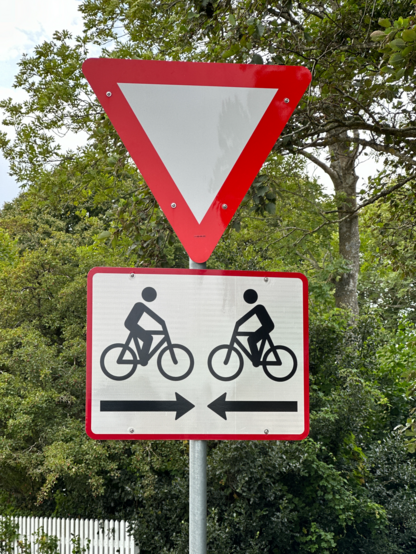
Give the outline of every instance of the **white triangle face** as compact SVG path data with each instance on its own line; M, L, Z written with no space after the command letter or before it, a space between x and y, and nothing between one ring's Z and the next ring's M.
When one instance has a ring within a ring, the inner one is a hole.
M278 89L262 88L167 85L126 83L118 83L122 92L179 190L200 224L216 196L271 102Z

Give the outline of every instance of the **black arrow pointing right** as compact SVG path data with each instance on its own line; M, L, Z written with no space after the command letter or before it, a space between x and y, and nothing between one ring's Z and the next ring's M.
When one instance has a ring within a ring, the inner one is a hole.
M227 416L226 412L298 412L297 401L226 401L226 393L225 393L208 405L209 408L222 418L226 420Z
M176 400L171 401L163 400L159 401L139 400L108 400L100 402L100 412L138 412L142 411L153 412L166 412L171 411L176 412L175 420L179 419L194 407L193 404L179 394L175 392Z

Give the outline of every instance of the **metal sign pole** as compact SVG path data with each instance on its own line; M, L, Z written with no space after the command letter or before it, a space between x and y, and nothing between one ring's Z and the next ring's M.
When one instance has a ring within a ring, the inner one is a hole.
M200 440L190 440L189 477L189 554L206 554L207 550L207 542L206 538L207 526L207 445L206 441ZM206 263L197 263L189 258L189 269L206 269Z

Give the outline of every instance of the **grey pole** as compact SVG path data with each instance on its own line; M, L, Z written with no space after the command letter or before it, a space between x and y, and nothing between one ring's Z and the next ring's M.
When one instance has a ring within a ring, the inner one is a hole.
M189 554L207 554L207 541L206 537L207 531L207 445L206 441L200 440L190 440L189 483ZM206 263L198 264L189 258L189 269L206 269Z

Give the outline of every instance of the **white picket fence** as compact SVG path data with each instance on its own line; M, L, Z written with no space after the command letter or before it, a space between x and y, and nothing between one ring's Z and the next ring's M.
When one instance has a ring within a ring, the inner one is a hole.
M60 554L71 554L73 546L71 538L79 536L81 547L87 548L87 554L138 554L140 549L135 545L134 538L128 533L128 525L126 521L75 519L24 517L12 517L12 521L18 524L18 530L21 540L26 536L31 545L31 554L37 554L37 547L33 535L40 527L48 535L58 536ZM18 554L18 544L15 540L14 554ZM88 538L90 542L88 551Z

